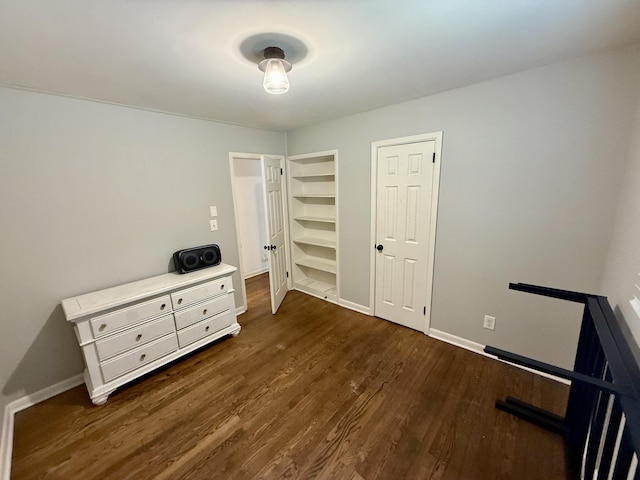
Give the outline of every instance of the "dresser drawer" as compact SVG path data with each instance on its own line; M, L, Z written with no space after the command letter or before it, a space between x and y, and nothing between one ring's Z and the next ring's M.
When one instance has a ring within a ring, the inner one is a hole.
M178 332L178 341L181 348L210 335L228 326L232 325L235 321L235 312L227 311L202 321Z
M96 348L99 360L104 360L115 355L144 344L168 334L174 332L174 327L173 316L169 314L156 320L132 328L120 333L101 339L96 342Z
M95 338L99 338L128 325L131 325L171 310L170 296L163 296L150 301L138 304L134 306L115 311L111 313L92 318L90 321L92 331Z
M145 365L151 362L177 350L177 343L175 333L161 338L100 364L104 380L106 382Z
M202 320L230 309L232 304L232 300L229 294L225 294L220 296L175 313L175 320L176 328L179 330Z
M225 293L231 289L232 287L231 277L224 277L211 282L180 291L171 294L171 299L174 310L181 308L219 294Z

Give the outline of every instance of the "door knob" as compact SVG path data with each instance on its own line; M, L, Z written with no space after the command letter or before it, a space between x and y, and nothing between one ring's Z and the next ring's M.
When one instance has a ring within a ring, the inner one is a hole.
M271 250L275 250L276 248L276 246L275 245L271 245Z
M380 252L382 251L384 247L382 247L384 246L380 244L376 246L376 249Z
M270 250L270 247L266 245L264 246L264 250Z

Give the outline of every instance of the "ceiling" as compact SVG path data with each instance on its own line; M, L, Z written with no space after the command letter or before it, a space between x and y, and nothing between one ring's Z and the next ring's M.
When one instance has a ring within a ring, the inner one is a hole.
M0 84L141 107L272 130L287 130L452 89L596 51L640 41L640 0L299 0L295 1L237 0L0 0ZM294 66L290 73L291 91L281 96L267 95L262 88L262 75L257 68L259 50L270 42L282 47Z

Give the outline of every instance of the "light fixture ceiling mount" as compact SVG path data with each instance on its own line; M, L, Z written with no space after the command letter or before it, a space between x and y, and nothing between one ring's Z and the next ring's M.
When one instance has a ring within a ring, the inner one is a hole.
M282 49L271 45L263 50L264 59L258 65L259 70L265 73L263 84L265 91L271 94L285 94L289 89L289 81L286 73L292 70L292 65L289 61L285 60L285 55Z

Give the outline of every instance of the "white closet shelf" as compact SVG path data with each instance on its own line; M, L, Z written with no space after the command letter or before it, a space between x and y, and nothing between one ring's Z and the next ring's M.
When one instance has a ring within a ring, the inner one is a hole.
M300 266L311 268L332 274L336 274L337 270L337 264L335 260L329 260L321 258L315 257L311 257L307 256L299 259L294 262Z
M331 284L307 278L297 283L297 286L313 291L313 293L320 292L329 295L336 295L337 291L336 286Z
M335 198L335 194L322 194L302 193L298 193L291 195L295 198Z
M334 240L320 238L314 237L301 237L293 240L296 243L306 244L335 249L336 247L336 241Z
M312 178L335 177L335 173L318 173L314 174L300 174L292 175L292 179L293 178L299 179Z
M327 155L317 156L309 156L299 157L295 156L289 157L289 161L302 164L308 164L329 163L333 163L335 160L332 153Z
M338 198L337 191L338 172L336 151L325 151L289 157L288 179L290 188L289 193L289 205L291 210L290 223L291 260L294 267L292 273L293 288L308 294L333 302L338 301L337 284L338 280L337 249L338 225L337 202Z
M324 223L336 223L336 218L334 217L311 216L310 216L297 216L294 220L301 221L321 222Z

